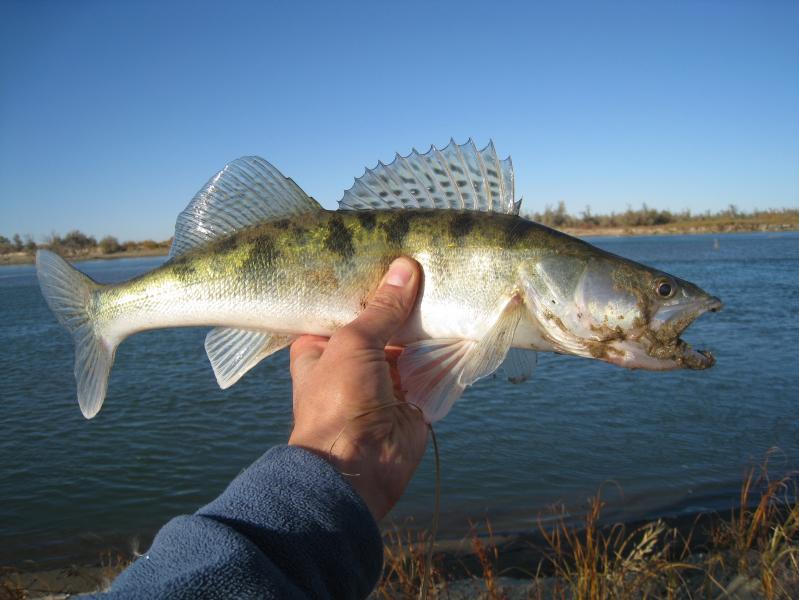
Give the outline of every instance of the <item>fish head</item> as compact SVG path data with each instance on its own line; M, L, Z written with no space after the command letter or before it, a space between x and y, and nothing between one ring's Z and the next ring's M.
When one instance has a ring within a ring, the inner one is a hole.
M702 369L711 367L716 361L709 351L694 349L680 337L686 328L703 313L722 309L722 302L691 283L655 269L606 253L594 253L587 257L557 257L537 262L528 272L525 296L544 336L552 345L555 351L598 359L629 368L640 368L649 370Z
M575 303L589 318L590 335L585 338L593 345L592 352L609 362L630 368L642 368L652 370L666 370L682 368L703 369L711 367L716 361L709 351L694 349L680 337L692 322L706 312L717 312L724 306L719 299L707 293L694 284L664 272L611 256L603 257L588 262L575 296Z

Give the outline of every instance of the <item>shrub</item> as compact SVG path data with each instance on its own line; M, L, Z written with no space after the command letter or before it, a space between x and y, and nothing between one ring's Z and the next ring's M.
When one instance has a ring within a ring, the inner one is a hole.
M61 239L60 244L61 247L70 252L79 252L88 250L97 246L96 238L89 236L78 230L72 230Z
M100 249L103 254L111 254L119 252L123 250L122 246L121 246L116 238L112 236L107 236L100 240L99 245Z

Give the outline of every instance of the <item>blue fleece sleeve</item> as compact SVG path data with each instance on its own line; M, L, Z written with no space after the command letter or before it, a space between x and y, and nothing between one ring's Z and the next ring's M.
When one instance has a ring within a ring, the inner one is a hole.
M382 543L377 525L360 496L327 461L303 449L285 446L271 449L232 482L223 494L193 515L174 518L159 531L149 551L118 576L108 593L96 596L101 599L207 598L365 598L376 584L382 564Z

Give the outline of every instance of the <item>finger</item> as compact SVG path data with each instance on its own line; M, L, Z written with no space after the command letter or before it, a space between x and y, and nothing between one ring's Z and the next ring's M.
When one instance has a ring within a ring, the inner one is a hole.
M311 335L306 335L298 338L291 344L290 351L290 367L292 378L312 367L319 359L323 353L328 342L328 338Z
M383 349L396 331L400 329L413 308L417 295L421 273L418 263L407 257L400 257L392 263L373 297L364 310L355 320L340 331L350 342L352 348Z
M400 400L405 400L405 396L399 372L396 366L390 364L389 369L390 376L395 397Z

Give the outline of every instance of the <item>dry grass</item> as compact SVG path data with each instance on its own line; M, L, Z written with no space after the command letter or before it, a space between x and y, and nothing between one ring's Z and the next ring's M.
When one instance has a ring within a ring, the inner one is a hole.
M497 580L497 576L499 556L499 551L497 547L493 542L494 534L489 521L486 525L488 533L488 538L484 541L479 537L474 523L470 523L470 531L471 543L473 550L479 561L482 573L481 578L486 590L486 596L488 600L504 600L505 596Z
M442 599L451 598L448 583L454 574L446 572L442 564L442 554L433 554L427 591L422 589L422 585L429 541L428 533L424 531L414 531L409 527L394 527L385 534L383 574L371 597L382 599L414 599L421 598ZM489 600L504 600L505 597L498 582L499 572L498 564L499 550L493 542L493 532L490 523L486 523L488 536L481 536L476 525L470 522L470 533L467 539L480 570L473 572L461 564L458 569L459 576L464 574L474 580L477 587L481 588L480 597Z
M732 511L730 519L718 523L711 531L711 544L717 551L707 569L711 578L716 571L733 568L738 575L759 582L764 598L793 598L799 594L799 505L795 479L790 478L770 479L768 473L768 461L758 470L752 469L747 473L741 488L738 508Z
M663 521L655 521L629 532L624 525L618 524L608 527L600 527L601 510L605 506L598 494L590 502L581 527L568 526L563 516L552 528L541 527L541 533L549 547L547 561L551 564L562 596L583 600L595 600L605 598L671 598L688 585L683 573L698 568L685 560L689 555L689 541L683 538L676 529L667 527Z
M726 515L703 515L685 532L660 520L632 528L621 524L604 525L601 518L605 503L599 494L590 500L583 518L573 525L562 508L553 523L538 525L544 547L512 566L515 577L527 572L529 587L508 593L506 576L511 572L505 552L509 546L498 545L489 522L481 532L473 522L467 537L472 559L449 557L440 552L433 555L426 594L421 594L430 535L409 525L393 528L385 534L384 565L382 578L370 597L381 599L443 599L475 597L497 600L511 597L556 598L575 600L671 598L680 599L762 598L767 600L799 598L799 497L794 478L769 479L767 462L758 469L751 469L743 479L737 508ZM132 559L119 553L107 553L100 557L99 565L73 574L63 569L61 575L84 587L90 578L96 581L96 589L103 589ZM44 580L33 586L34 579L11 569L0 572L0 600L23 600L31 597L32 589L41 590ZM455 580L469 584L466 594L460 585L454 594Z
M100 556L97 564L90 566L71 565L64 568L33 572L21 571L11 568L3 568L0 572L0 600L22 600L46 598L106 590L117 575L129 565L134 558L117 551L107 551Z
M29 596L23 584L20 580L18 575L15 571L4 568L0 572L0 600L26 600Z
M419 598L424 576L424 572L429 541L427 533L423 531L413 531L410 527L402 528L396 526L385 534L383 574L371 597L384 599L407 598ZM439 598L446 586L434 555L431 565L427 598Z
M528 573L531 584L527 598L559 598L577 600L671 598L761 598L769 600L799 598L799 505L796 487L789 478L769 480L767 462L758 469L749 470L742 483L738 508L725 515L704 515L685 531L659 520L631 529L622 524L602 525L601 515L605 504L599 494L591 499L582 520L576 525L568 524L565 511L559 511L554 525L539 526L545 547L544 557L537 562L517 565L514 571ZM418 598L419 594L426 536L395 528L386 538L384 575L374 594L378 598ZM478 569L465 575L474 579L473 596L495 600L507 597L500 578L509 570L500 568L502 549L496 546L490 524L486 524L488 536L479 535L474 524L470 524L470 543ZM465 577L462 569L451 572L443 567L443 557L439 556L433 572L430 598L446 598L453 579Z
M99 565L100 567L96 575L101 583L100 589L107 590L117 576L137 558L139 554L126 555L118 551L108 551L101 554Z

